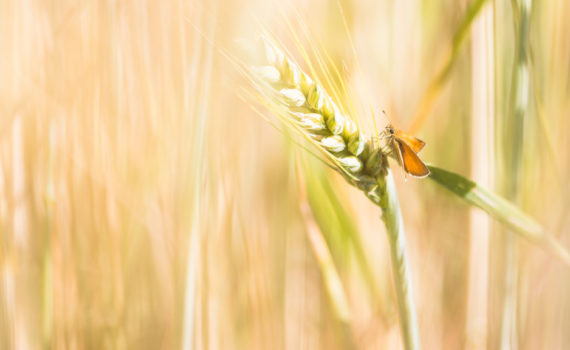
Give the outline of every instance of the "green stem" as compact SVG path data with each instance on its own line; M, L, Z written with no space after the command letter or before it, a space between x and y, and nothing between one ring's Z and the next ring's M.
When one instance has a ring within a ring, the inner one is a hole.
M390 170L386 168L386 176L378 181L380 186L380 205L383 211L382 218L385 224L387 231L389 240L393 274L398 305L401 329L405 349L408 350L420 349L419 335L417 318L413 298L413 291L408 260L406 250L406 242L402 216L399 205L395 184Z

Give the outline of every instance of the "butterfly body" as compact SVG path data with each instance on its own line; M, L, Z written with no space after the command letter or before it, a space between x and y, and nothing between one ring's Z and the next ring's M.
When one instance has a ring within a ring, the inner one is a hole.
M417 154L422 150L425 145L425 142L389 125L384 129L384 135L387 139L388 145L391 149L394 155L400 163L406 173L418 178L422 178L429 175L430 171Z

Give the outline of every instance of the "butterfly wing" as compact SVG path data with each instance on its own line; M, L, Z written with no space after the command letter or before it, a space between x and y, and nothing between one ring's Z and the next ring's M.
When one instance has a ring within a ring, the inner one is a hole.
M427 167L417 155L411 147L405 142L401 140L396 139L395 141L398 148L401 163L406 173L416 177L421 178L428 176L431 173Z
M426 143L423 141L413 136L407 134L399 130L395 129L396 133L395 132L395 137L396 137L403 141L408 145L410 146L414 153L418 153L422 150Z

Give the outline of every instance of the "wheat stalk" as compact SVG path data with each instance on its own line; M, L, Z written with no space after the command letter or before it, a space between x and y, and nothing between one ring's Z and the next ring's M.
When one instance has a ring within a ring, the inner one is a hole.
M362 191L368 198L382 209L382 218L385 224L390 244L393 271L398 302L403 341L406 349L420 349L418 329L405 245L405 235L396 190L386 157L373 137L367 137L345 111L337 105L321 86L304 72L289 58L267 39L260 39L261 61L254 66L245 68L255 88L257 100L274 112L289 127L297 131L314 145L334 164L334 168L350 183Z
M515 35L516 42L515 63L513 67L508 115L504 120L503 133L508 146L504 150L503 158L508 165L503 174L505 177L504 184L506 197L520 205L523 192L521 188L523 172L523 154L525 147L523 142L529 110L528 101L530 89L528 60L529 40L529 30L532 4L532 0L519 0L511 2L513 10L513 18L516 30ZM504 283L505 293L503 303L501 326L501 349L518 348L518 312L517 308L518 300L519 283L518 279L521 272L519 242L513 232L508 232L506 236L504 251L506 259L504 273Z

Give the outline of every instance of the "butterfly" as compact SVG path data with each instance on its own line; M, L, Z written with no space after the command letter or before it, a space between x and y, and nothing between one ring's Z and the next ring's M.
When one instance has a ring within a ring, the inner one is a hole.
M418 156L417 154L422 150L426 143L423 141L400 130L395 128L391 125L388 125L383 132L383 136L387 139L387 144L395 155L406 173L419 178L423 178L431 174L428 168Z

